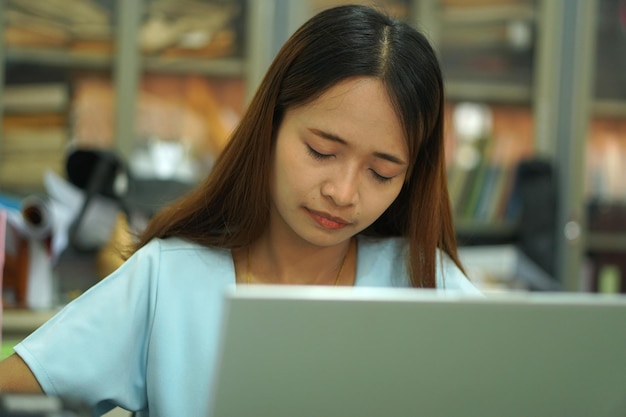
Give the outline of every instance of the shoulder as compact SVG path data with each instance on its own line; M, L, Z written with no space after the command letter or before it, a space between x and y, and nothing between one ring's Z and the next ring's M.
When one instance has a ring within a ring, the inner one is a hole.
M164 239L158 238L153 239L144 246L137 250L135 254L144 254L162 256L171 256L182 253L193 254L200 254L203 256L222 256L229 251L221 248L216 248L206 247L193 242L178 238L173 237Z
M363 236L359 236L359 256L357 272L357 278L361 279L361 283L377 285L402 286L410 286L406 264L408 253L408 241L403 237L381 238L375 238ZM438 289L474 293L480 293L477 289L451 259L444 252L437 250L437 261L436 280Z
M183 267L187 266L186 262L192 262L192 266L196 262L204 263L214 261L222 261L230 259L230 251L226 249L209 247L203 246L196 243L178 238L168 238L166 239L153 239L144 246L136 251L130 259L135 257L140 258L157 258L162 263L175 263L178 267Z
M154 239L136 252L128 261L136 257L140 261L147 259L158 266L158 275L166 280L175 276L177 280L184 280L205 279L209 275L229 283L233 270L232 257L228 249L208 247L178 238L168 238L166 239Z

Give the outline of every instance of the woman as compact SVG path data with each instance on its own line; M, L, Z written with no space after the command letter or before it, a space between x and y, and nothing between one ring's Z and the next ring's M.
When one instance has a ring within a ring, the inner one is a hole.
M190 194L155 216L144 232L134 254L118 270L85 293L16 348L16 353L0 366L0 389L37 392L76 397L91 404L99 414L116 405L154 415L206 415L210 406L207 399L213 373L223 291L234 284L260 283L377 286L406 286L477 291L465 277L458 259L446 183L443 141L443 83L437 59L426 39L412 28L363 6L345 6L323 11L306 23L289 39L274 60L242 120L206 182Z

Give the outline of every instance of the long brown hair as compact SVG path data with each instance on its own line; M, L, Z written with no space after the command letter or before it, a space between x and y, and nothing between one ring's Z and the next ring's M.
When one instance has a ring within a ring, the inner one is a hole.
M413 286L435 288L436 258L437 247L443 251L460 267L447 187L443 134L444 89L438 60L426 38L412 27L365 6L338 6L321 12L304 24L282 47L267 72L242 119L205 182L190 193L156 214L143 232L136 248L141 247L154 238L178 237L211 247L236 248L247 246L262 234L268 222L270 207L269 182L275 133L286 110L313 101L325 91L346 78L361 76L376 77L384 83L397 113L404 127L410 155L410 164L407 178L399 195L383 215L362 233L374 236L404 236L409 242L408 268Z

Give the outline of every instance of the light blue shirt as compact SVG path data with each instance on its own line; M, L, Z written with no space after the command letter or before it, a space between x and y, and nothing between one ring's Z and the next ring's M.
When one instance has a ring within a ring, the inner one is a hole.
M28 365L47 394L80 399L94 407L97 416L116 406L132 410L144 410L144 415L159 417L208 415L210 386L215 368L224 291L235 284L235 270L230 250L212 249L173 238L165 240L154 240L138 251L116 271L69 304L54 317L16 347L16 351ZM401 239L373 239L359 236L356 280L355 286L409 286L403 254L406 246ZM442 263L438 261L437 288L467 292L479 292L446 256Z

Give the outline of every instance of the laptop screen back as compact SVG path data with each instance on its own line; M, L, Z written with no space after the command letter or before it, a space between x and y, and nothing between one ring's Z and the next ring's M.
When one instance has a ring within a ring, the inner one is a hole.
M277 287L240 287L227 296L221 351L213 396L214 416L290 417L295 416L408 416L609 417L626 415L626 298L586 294L496 294L486 297L455 295L444 296L425 290Z

